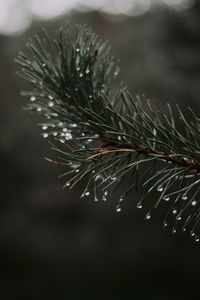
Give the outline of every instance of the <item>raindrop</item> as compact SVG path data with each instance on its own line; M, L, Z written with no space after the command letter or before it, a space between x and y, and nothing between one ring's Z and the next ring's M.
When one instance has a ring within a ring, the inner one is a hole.
M162 192L163 191L163 187L162 186L158 186L157 189L157 191Z
M165 196L164 195L163 200L168 201L170 200L170 197L169 196Z
M191 206L196 206L197 202L195 199L194 202L193 200L191 204L193 205Z
M54 105L54 104L51 100L48 104L49 107L53 107Z
M37 107L37 111L39 112L43 109L41 107Z
M85 136L85 133L81 133L81 136Z
M76 48L76 51L77 53L80 52L80 48Z
M107 190L106 192L105 190L104 195L107 196L108 194Z
M172 211L173 214L176 214L177 212L176 208L175 210L174 208Z
M67 181L66 186L70 186L70 182L68 182Z
M94 201L97 202L98 200L98 199L95 195Z
M80 67L77 67L76 70L79 71L80 71Z
M53 100L53 96L51 95L50 95L47 97L51 100Z
M185 232L186 230L185 226L184 228L183 226L182 231Z
M34 102L36 99L36 97L35 96L31 96L30 99L30 101Z
M176 228L173 228L172 230L172 234L175 234L176 232Z
M121 196L119 200L121 203L123 200L123 196Z
M105 201L107 200L105 193L102 197L102 200Z
M62 131L66 133L68 130L67 128L63 128Z
M111 180L114 181L117 179L114 175L112 178L111 176Z
M92 99L93 98L92 95L89 95L89 99Z
M87 74L91 73L89 72L91 71L87 68L85 72Z
M95 181L99 180L100 178L101 180L101 175L97 175L95 178Z
M47 125L43 125L42 128L42 130L45 130L49 127Z
M163 227L167 227L167 225L168 225L166 221L163 222Z
M85 193L85 196L89 196L90 194L89 190L88 192L87 190Z
M60 127L64 126L63 125L63 122L59 122L58 125Z
M68 140L72 139L72 134L70 133L66 133L65 136L66 140Z
M74 172L78 173L79 171L79 169L75 169L77 170Z
M195 241L198 242L199 242L200 239L198 235L195 235Z
M195 232L191 231L190 234L190 236L195 236Z
M44 63L41 65L44 67L46 67L46 64Z
M118 204L116 207L116 211L119 212L121 212L121 208Z
M46 138L48 137L48 133L43 133L43 137Z
M187 200L187 195L185 194L182 195L182 200Z
M57 132L53 132L53 136L57 136L58 133Z
M95 171L95 170L93 170L92 172L94 175Z
M74 123L70 125L74 128L78 126L76 125L78 124Z
M137 208L141 209L143 207L141 202L138 202L137 204Z
M149 220L151 217L150 213L148 212L145 217L146 220Z
M79 76L81 79L83 77L83 73L80 73Z
M176 220L179 221L183 218L179 215L177 215Z

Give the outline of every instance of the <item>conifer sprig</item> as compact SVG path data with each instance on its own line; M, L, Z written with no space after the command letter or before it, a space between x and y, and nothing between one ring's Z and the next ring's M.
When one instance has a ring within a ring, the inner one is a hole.
M31 83L31 91L22 91L22 95L30 96L30 102L26 107L31 111L35 112L41 116L42 137L49 139L52 149L56 151L58 155L57 160L47 160L67 167L67 172L61 175L67 178L65 185L71 188L84 178L88 179L86 186L81 196L87 196L92 193L96 202L100 197L105 201L110 194L119 194L115 209L120 213L122 202L132 190L140 188L143 194L137 205L141 209L144 201L150 201L152 192L156 190L159 195L146 215L147 220L151 218L152 210L162 202L166 201L170 203L167 215L162 226L167 226L168 218L172 224L172 234L180 227L184 231L188 230L195 240L199 242L200 209L199 200L200 186L200 120L190 108L192 122L187 120L178 106L177 108L184 130L180 132L177 128L170 105L167 103L167 112L163 111L157 102L153 102L143 97L133 97L123 85L118 85L115 79L119 71L118 65L110 54L110 48L107 43L100 40L98 36L85 26L77 26L74 35L68 27L64 29L60 28L55 39L51 40L45 30L40 38L36 36L28 41L27 46L31 54L27 55L20 52L15 61L21 66L20 75Z

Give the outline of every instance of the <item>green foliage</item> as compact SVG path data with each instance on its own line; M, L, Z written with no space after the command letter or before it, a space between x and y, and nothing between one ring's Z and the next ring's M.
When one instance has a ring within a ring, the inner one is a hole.
M176 228L180 228L184 231L188 230L195 240L199 241L198 233L200 221L199 195L200 167L200 119L190 110L193 121L189 122L185 118L179 107L177 106L179 116L183 123L184 133L178 130L169 104L167 104L167 114L162 110L159 105L143 97L133 97L123 85L118 85L115 79L120 69L112 56L111 58L108 44L102 41L89 29L84 26L77 26L76 33L72 34L68 27L57 32L57 37L52 41L44 30L41 38L36 36L28 41L27 46L31 54L27 56L20 52L16 60L21 67L20 75L31 83L31 90L21 93L30 97L30 103L26 108L42 116L42 137L49 139L52 149L58 153L58 160L46 159L56 164L67 166L67 172L61 175L67 177L65 185L71 188L85 177L89 180L81 196L87 196L93 192L95 202L100 197L105 201L109 193L119 195L119 191L123 190L116 203L116 211L121 212L121 203L133 189L141 188L143 195L137 205L138 208L142 208L145 199L150 199L152 191L157 191L158 197L146 216L147 220L151 218L152 210L158 206L162 201L169 201L170 207L162 225L167 226L167 219L172 218L172 233L176 233Z

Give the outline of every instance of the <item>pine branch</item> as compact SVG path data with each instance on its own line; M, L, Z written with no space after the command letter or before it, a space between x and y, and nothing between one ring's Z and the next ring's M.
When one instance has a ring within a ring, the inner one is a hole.
M42 38L36 36L28 41L27 46L30 52L29 57L20 52L16 60L21 67L20 75L31 83L31 91L22 91L22 95L29 96L31 101L27 109L40 115L42 120L41 126L43 137L49 139L52 149L58 153L57 160L46 159L52 163L67 166L67 172L61 175L67 178L64 187L73 187L85 177L89 180L81 196L87 196L92 192L96 202L100 196L105 201L109 193L118 195L123 187L123 191L116 204L116 211L121 212L121 202L135 189L141 188L143 195L137 205L138 208L142 208L144 200L150 198L151 193L157 190L158 196L152 207L146 215L146 220L150 219L153 211L162 201L167 201L171 204L163 224L166 228L168 220L173 224L172 233L176 233L176 228L180 228L184 231L188 230L195 240L199 242L200 209L199 200L200 184L200 120L189 107L193 122L186 119L178 105L177 108L184 130L180 132L177 128L170 105L167 103L167 112L163 111L157 102L153 102L143 96L134 98L123 85L118 86L116 78L120 69L110 53L110 47L89 29L84 26L78 26L74 35L69 28L58 30L56 39L52 41L44 29Z

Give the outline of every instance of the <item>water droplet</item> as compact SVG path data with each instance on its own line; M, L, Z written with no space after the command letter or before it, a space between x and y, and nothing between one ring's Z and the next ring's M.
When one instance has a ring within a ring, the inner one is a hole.
M195 241L198 242L199 242L200 239L198 235L195 235Z
M36 97L35 96L31 96L30 99L30 101L34 102L36 99Z
M112 179L110 180L114 181L118 178L114 176L110 178Z
M196 206L197 202L195 199L194 201L192 201L191 205L194 206Z
M162 192L163 191L163 187L162 186L158 186L157 189L157 191Z
M41 65L44 67L46 67L46 64L44 63Z
M168 225L166 221L163 222L163 227L167 227L167 225Z
M108 194L107 190L106 192L105 190L104 195L107 196Z
M185 226L184 228L183 226L182 231L185 232L186 230Z
M42 128L42 130L45 130L49 127L47 125L43 125Z
M51 100L53 100L54 97L51 95L50 95L47 97Z
M176 214L177 212L176 208L175 210L174 208L172 211L173 214Z
M65 139L60 139L61 144L62 143L65 143Z
M121 212L121 208L118 204L116 207L116 211L119 212Z
M79 71L80 71L80 67L77 67L76 70Z
M78 88L75 88L76 93L78 90Z
M68 140L72 139L72 134L70 133L66 133L65 136L66 140Z
M63 125L63 122L59 122L58 125L60 127L64 126Z
M48 133L43 133L43 137L46 138L48 137Z
M51 101L49 101L48 105L49 107L53 107L54 105L55 104Z
M87 68L85 72L87 74L91 73L89 72L91 71Z
M164 195L163 200L168 201L170 200L170 197L169 196L165 196Z
M182 200L187 200L187 198L188 198L186 194L183 194L182 196Z
M143 207L141 202L138 202L137 204L137 208L141 209Z
M105 194L103 194L102 199L104 201L108 200L107 199Z
M93 170L92 172L94 175L95 171L95 170Z
M190 236L195 236L195 232L191 231L190 234Z
M76 48L76 51L77 53L80 52L80 48Z
M123 200L123 196L121 196L119 200L121 203Z
M80 73L79 76L81 79L83 77L83 73Z
M176 220L179 221L183 218L179 215L177 215Z
M97 202L98 200L98 199L95 195L94 201Z
M62 131L66 133L68 130L67 128L63 128Z
M173 228L172 230L172 234L175 234L176 232L176 228Z
M57 136L58 133L57 132L53 132L53 136Z
M114 71L114 75L117 76L118 74L117 70L115 73Z
M89 99L92 99L93 98L92 95L89 95Z
M149 220L151 217L150 213L148 212L145 217L146 220Z
M70 186L70 182L68 182L67 181L66 186Z
M78 126L76 125L78 124L74 123L70 125L74 128Z
M41 107L37 107L37 111L39 112L43 109Z
M82 135L84 138L85 134L86 133L81 133L81 137Z
M89 196L90 194L89 190L88 192L87 190L85 193L85 196Z
M95 178L95 181L99 180L100 178L101 180L101 175L97 175Z
M79 171L79 169L76 169L75 172L78 173Z

